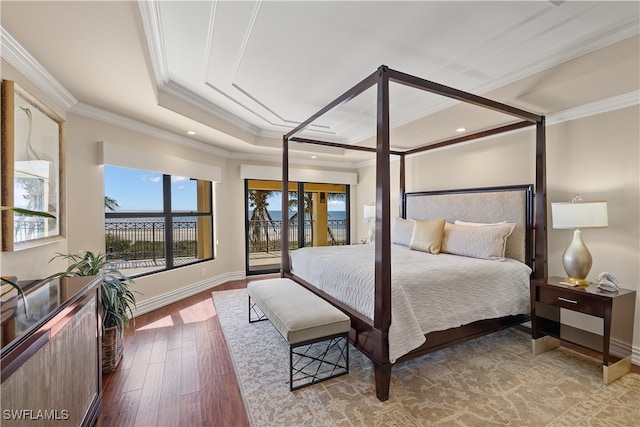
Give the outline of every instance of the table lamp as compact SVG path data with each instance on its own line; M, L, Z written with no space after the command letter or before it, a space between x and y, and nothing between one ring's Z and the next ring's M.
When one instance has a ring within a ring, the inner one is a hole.
M560 202L551 204L552 212L552 225L554 229L575 229L573 239L563 254L563 265L568 276L565 281L574 286L585 287L590 283L586 278L592 266L592 257L584 243L580 229L585 228L608 227L607 202L583 202L581 196L575 196L572 202Z
M364 205L364 223L371 223L369 228L368 235L370 243L374 241L375 233L375 221L373 221L376 216L376 205Z

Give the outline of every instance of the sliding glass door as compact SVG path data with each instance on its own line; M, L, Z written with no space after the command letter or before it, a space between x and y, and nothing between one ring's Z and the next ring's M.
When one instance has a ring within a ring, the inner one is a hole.
M290 182L288 206L289 230L290 249L294 250L303 246L349 245L349 189L347 185ZM246 228L246 271L248 275L280 271L280 253L282 229L282 183L278 181L254 180L245 180Z

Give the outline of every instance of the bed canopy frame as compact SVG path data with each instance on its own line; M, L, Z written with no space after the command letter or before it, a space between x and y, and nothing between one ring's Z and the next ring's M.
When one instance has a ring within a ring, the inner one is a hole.
M376 153L376 177L375 278L375 309L373 321L346 308L353 324L350 339L357 348L373 361L377 396L380 401L388 400L391 368L388 351L388 334L391 318L391 224L390 155L400 156L399 212L401 217L405 217L405 156L536 125L536 169L534 204L535 215L533 224L534 240L532 259L526 261L533 269L532 277L547 277L546 255L547 251L545 138L545 117L466 92L391 69L383 64L377 70L283 136L282 179L283 190L282 211L288 212L289 156L289 142L320 145ZM401 151L390 149L389 82L397 83L516 117L518 122L464 136ZM355 146L297 136L320 117L337 107L348 102L376 84L377 87L377 118L376 147ZM398 360L402 361L492 332L522 322L522 318L515 320L497 322L492 319L442 332L428 333L428 343ZM289 256L289 219L285 214L282 219L281 264L281 275L293 279L345 310L345 306L324 295L308 283L292 274Z

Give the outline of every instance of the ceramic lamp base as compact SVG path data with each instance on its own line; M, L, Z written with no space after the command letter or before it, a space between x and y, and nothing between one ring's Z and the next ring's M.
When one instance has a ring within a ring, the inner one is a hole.
M581 284L585 286L589 284L586 278L592 266L592 257L582 239L581 231L578 228L574 233L572 241L563 254L563 264L569 280L577 284Z

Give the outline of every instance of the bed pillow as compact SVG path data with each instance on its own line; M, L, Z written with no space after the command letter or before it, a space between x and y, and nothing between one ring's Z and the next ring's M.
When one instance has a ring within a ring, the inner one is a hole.
M399 217L395 217L391 227L391 243L397 244L405 246L410 246L411 242L411 239L415 223L415 220L409 220Z
M503 221L494 223L490 223L470 222L466 221L456 220L454 225L474 226L492 226L506 224L506 221Z
M410 249L436 254L440 252L446 219L439 219L441 220L423 221L416 220L411 237Z
M441 251L446 253L476 258L492 260L505 260L505 255L507 238L514 231L515 223L509 223L493 225L477 226L470 226L458 225L447 223L444 228Z

